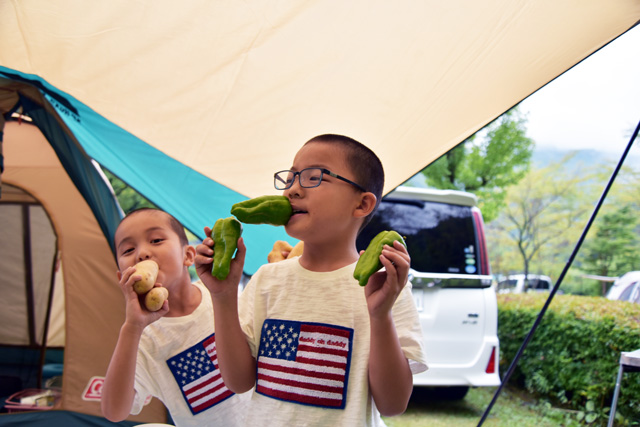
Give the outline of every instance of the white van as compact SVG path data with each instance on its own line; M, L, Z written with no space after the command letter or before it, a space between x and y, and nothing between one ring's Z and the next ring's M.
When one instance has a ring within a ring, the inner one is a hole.
M447 387L438 390L438 395L463 399L470 386L496 386L500 384L498 369L499 357L499 343L497 333L497 300L492 281L486 248L482 216L475 195L466 192L408 187L399 187L384 197L377 212L358 238L357 249L365 249L372 238L381 230L394 230L404 236L411 258L410 280L413 286L413 294L420 316L429 371L414 376L414 386Z

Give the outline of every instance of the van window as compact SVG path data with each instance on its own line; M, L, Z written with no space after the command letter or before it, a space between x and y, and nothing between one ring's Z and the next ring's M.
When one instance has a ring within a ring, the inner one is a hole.
M404 237L411 257L411 267L418 272L466 274L479 274L478 254L473 223L472 211L470 207L434 202L385 198L381 202L378 210L370 222L360 234L356 243L358 250L365 249L375 235L384 230L395 230Z
M501 292L515 292L515 291L517 284L517 280L513 279L507 279L509 280L505 280L498 283L498 291Z
M534 278L535 279L530 279L528 282L528 288L531 289L541 291L545 291L550 290L551 286L550 287L550 282L544 279L540 279Z

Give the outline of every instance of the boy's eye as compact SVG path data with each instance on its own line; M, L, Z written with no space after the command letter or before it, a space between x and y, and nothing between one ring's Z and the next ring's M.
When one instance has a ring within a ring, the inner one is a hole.
M124 249L126 250L122 251L122 255L125 255L133 251L133 248L128 248L130 249Z
M159 238L155 238L157 239L153 239L152 238L151 243L159 243L163 241L165 239Z

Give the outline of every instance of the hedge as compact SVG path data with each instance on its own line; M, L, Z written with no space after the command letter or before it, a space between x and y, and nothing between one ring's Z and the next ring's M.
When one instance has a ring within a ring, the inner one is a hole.
M604 298L569 295L556 295L518 363L508 383L525 388L530 392L551 402L576 411L583 422L603 421L607 418L612 399L619 367L620 353L640 349L640 304L608 300ZM524 294L498 294L499 319L498 325L501 353L500 361L501 373L506 372L548 297L547 293L528 293ZM628 425L640 421L640 372L629 372L624 374L616 412L619 425Z

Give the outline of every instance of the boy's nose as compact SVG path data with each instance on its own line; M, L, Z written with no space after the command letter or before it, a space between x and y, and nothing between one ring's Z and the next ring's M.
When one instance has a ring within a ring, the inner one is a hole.
M140 251L138 254L138 262L148 259L151 257L150 253L147 251Z
M294 181L292 185L292 186L285 190L284 191L283 195L291 199L292 198L297 198L301 197L302 188L304 188L299 185L299 179Z

